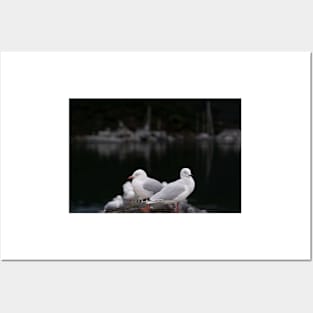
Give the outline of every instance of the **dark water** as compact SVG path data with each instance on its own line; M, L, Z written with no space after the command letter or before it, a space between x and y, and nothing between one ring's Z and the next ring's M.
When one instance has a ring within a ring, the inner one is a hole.
M90 143L86 144L80 143L71 143L70 172L70 197L71 201L70 212L97 212L103 209L104 204L117 195L123 193L122 186L132 172L139 168L146 170L148 175L162 181L170 182L179 178L179 172L182 167L188 167L192 170L196 184L194 192L189 196L188 201L191 205L209 212L241 212L241 157L240 148L229 146L219 146L213 141L203 141L197 142L156 143Z

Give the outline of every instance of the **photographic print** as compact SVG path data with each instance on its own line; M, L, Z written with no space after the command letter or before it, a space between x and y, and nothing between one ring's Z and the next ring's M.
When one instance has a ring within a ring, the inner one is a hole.
M70 99L70 213L116 212L133 213L163 212L168 213L241 213L241 99Z
M1 258L7 260L309 260L311 255L310 226L310 146L310 70L311 54L303 52L209 52L3 52L1 58Z

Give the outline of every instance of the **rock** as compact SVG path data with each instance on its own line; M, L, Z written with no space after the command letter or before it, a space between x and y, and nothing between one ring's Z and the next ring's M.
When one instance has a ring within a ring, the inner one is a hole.
M196 135L196 139L199 140L207 140L211 138L209 134L207 133L200 133Z
M227 145L240 145L241 139L241 131L238 129L226 129L216 136L216 141L218 144Z

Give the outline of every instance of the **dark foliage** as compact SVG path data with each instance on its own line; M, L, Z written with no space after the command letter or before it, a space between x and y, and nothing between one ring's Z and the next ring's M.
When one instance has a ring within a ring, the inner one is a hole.
M147 108L151 107L151 130L165 130L169 133L193 133L205 131L206 105L210 101L215 133L219 133L226 128L241 128L241 99L212 99L208 100L204 99L70 99L70 117L71 135L82 135L96 133L107 128L114 129L118 128L118 120L122 121L129 128L133 130L144 126L147 116Z

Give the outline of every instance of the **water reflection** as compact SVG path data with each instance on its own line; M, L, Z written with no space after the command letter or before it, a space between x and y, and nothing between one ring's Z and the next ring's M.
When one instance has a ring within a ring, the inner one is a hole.
M167 151L167 143L164 142L148 143L137 142L127 143L86 143L85 145L86 149L96 152L99 156L104 158L109 159L113 157L117 158L120 162L125 162L130 157L137 157L145 159L145 166L150 170L150 165L151 155L153 154L156 158L161 159Z
M193 205L209 212L240 212L240 187L241 183L240 172L240 146L218 144L213 140L195 140L191 141L159 142L134 142L112 143L71 143L71 162L70 166L71 188L71 212L94 212L102 209L104 204L115 196L122 193L122 186L128 176L137 168L144 168L152 176L162 181L172 181L178 178L179 170L183 167L191 168L196 180L196 189L187 201Z

